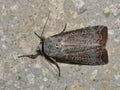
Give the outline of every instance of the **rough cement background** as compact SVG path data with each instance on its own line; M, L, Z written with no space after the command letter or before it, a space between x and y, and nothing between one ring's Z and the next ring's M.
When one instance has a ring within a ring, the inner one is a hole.
M0 0L0 90L120 90L120 0ZM53 65L49 63L44 57L40 56L36 59L22 58L18 58L18 55L28 54L35 53L36 48L39 43L39 39L34 35L34 32L41 34L42 29L47 18L49 12L50 10L50 17L48 22L45 28L44 35L46 37L56 34L62 31L67 22L67 31L88 26L100 25L104 25L108 26L108 32L109 36L108 39L107 46L109 57L109 64L102 66L84 66L64 64L59 63L61 70L61 76L59 80L56 78L57 72Z

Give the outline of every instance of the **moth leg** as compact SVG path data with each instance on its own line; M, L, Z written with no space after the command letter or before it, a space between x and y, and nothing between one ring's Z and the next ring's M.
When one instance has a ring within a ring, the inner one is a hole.
M59 73L58 74L58 79L60 77L61 73L60 68L56 61L52 58L47 56L44 57L49 60L51 63L55 64L57 68Z
M58 34L63 34L65 32L67 24L65 24L64 29Z
M26 57L34 59L38 57L40 55L38 54L34 54L36 55L30 54L32 55L26 55L18 56L18 58L25 57Z
M60 68L56 61L52 58L50 58L52 63L56 65L57 68L59 73L58 74L59 78L61 74Z

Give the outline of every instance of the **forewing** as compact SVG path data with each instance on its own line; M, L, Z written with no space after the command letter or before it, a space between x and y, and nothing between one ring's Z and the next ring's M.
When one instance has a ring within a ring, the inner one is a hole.
M74 64L85 65L103 65L108 63L108 54L106 49L104 48L99 47L95 47L93 48L89 48L89 49L82 52L78 52L64 53L66 54L62 57L52 57L57 60L56 61L64 63Z
M93 65L104 64L108 63L108 56L106 48L105 50L105 46L107 39L107 27L103 26L95 26L91 27L87 27L82 29L79 29L63 33L64 34L58 34L53 36L49 38L49 43L48 43L51 48L46 49L47 51L46 52L48 56L52 57L57 60L55 61L66 63L78 64L87 65Z

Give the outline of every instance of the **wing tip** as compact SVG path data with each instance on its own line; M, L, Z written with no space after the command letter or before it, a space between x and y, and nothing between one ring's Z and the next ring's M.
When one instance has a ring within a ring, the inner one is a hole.
M102 37L102 41L100 42L104 45L102 46L105 46L108 38L108 30L107 26L101 26L103 27L100 33Z
M106 49L103 49L102 53L101 58L104 63L104 64L108 64L108 53Z

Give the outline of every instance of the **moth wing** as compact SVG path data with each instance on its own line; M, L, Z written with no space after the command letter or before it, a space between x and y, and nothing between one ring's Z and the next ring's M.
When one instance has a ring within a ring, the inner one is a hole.
M108 54L106 48L105 50L105 46L107 39L108 35L107 34L107 27L105 26L94 26L92 27L88 27L71 31L63 33L64 34L58 34L51 37L47 39L44 45L44 50L47 55L55 59L59 62L67 63L87 65L95 65L104 64L108 63Z
M89 49L82 52L78 52L64 53L64 56L60 57L57 56L56 58L56 56L52 58L56 59L57 62L67 63L72 64L87 65L103 65L108 63L108 54L106 49L104 48L99 47L95 47L93 48L89 48Z
M108 28L105 26L99 25L101 26L96 26L88 27L80 29L72 30L74 31L65 32L62 36L58 34L59 35L55 35L63 39L60 41L65 44L70 44L68 45L75 44L80 44L78 45L86 44L90 45L91 43L91 45L95 44L99 44L101 46L105 46L106 44L106 42L108 38Z

